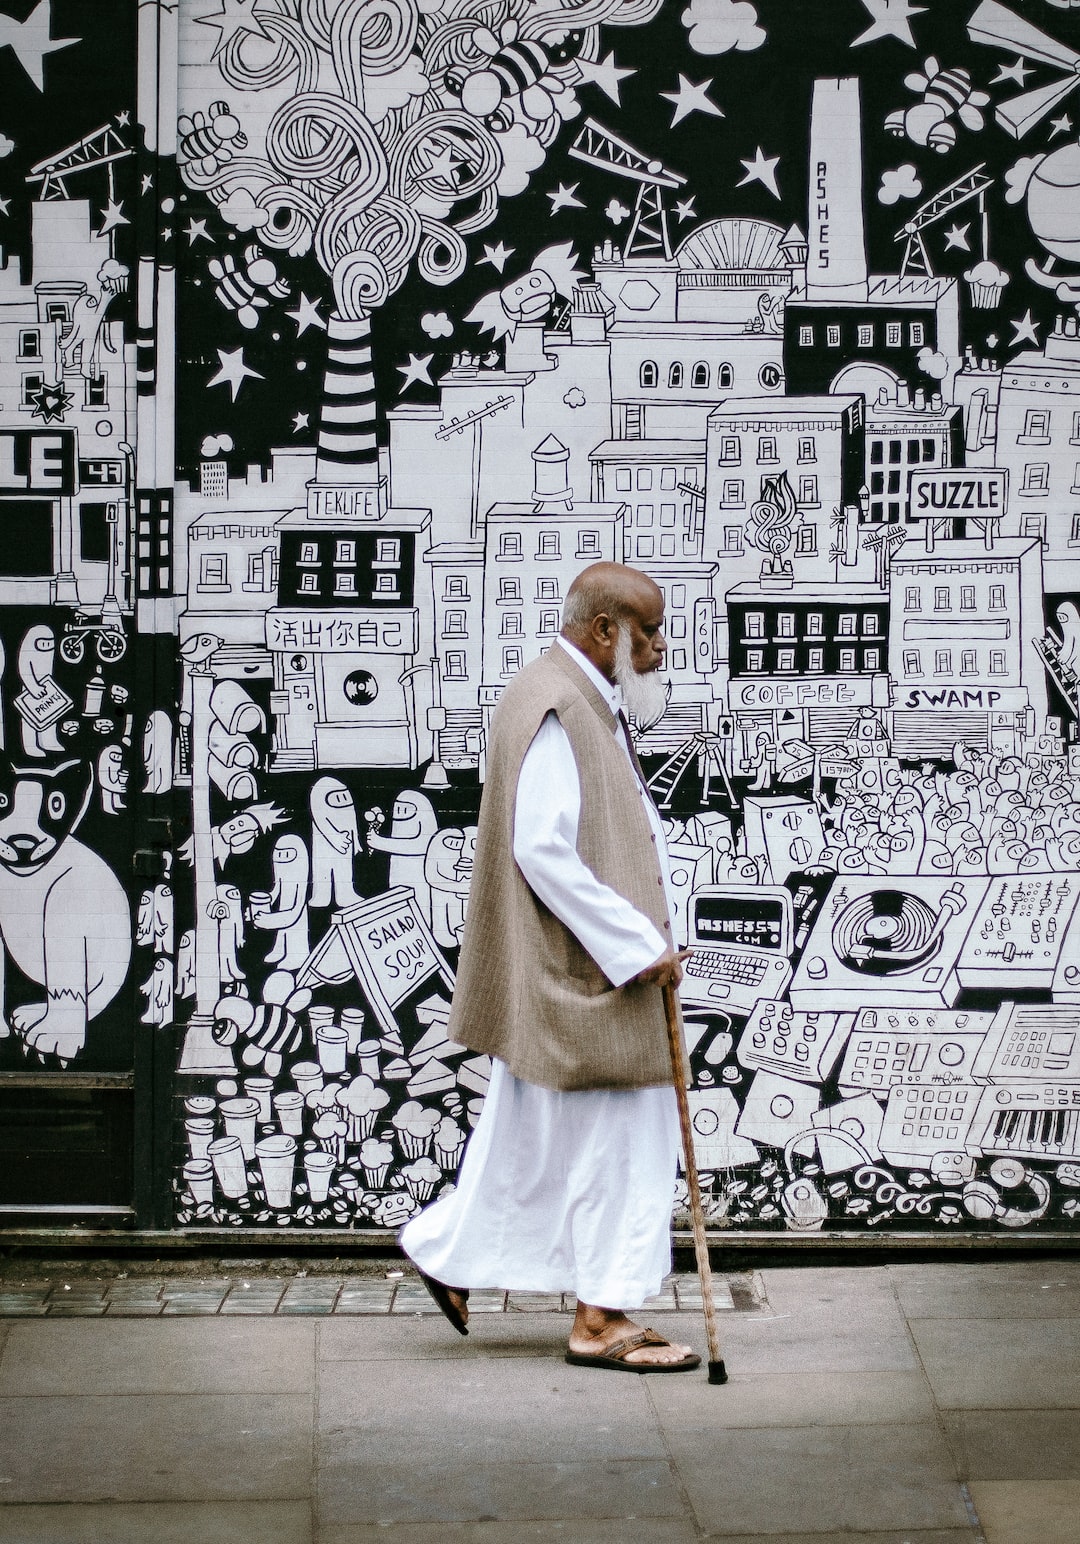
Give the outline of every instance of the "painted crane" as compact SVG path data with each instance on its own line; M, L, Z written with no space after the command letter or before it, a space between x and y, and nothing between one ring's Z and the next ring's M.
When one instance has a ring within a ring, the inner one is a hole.
M648 157L592 119L586 119L569 150L570 156L586 164L639 183L632 221L624 248L624 257L654 257L659 253L669 262L673 255L664 190L672 191L686 185L687 178L665 167L658 159Z
M906 243L900 266L900 277L933 277L933 266L922 232L971 200L977 200L980 219L981 257L987 261L989 232L986 208L986 190L993 185L993 178L986 173L984 164L980 164L922 204L896 234L895 241Z

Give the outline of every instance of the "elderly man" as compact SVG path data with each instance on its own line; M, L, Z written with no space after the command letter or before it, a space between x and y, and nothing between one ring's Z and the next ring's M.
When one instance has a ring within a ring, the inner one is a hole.
M612 562L583 570L568 591L560 640L509 683L492 722L473 878L450 1026L451 1038L494 1059L489 1093L462 1161L456 1188L405 1226L400 1241L448 1319L465 1334L470 1287L574 1293L578 1301L566 1359L580 1365L641 1373L691 1370L701 1359L627 1317L658 1289L670 1263L670 1224L679 1137L661 988L683 975L671 933L668 868L663 829L630 741L624 708L650 723L665 707L663 593L644 573Z

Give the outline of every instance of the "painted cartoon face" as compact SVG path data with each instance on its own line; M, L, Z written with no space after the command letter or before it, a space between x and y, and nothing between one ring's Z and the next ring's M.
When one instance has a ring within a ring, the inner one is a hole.
M86 807L92 785L90 767L72 760L52 772L16 773L7 762L0 764L0 863L16 872L29 872L43 864L78 823Z
M546 314L555 297L555 288L552 281L544 271L534 270L500 291L500 300L510 320L526 321Z
M343 788L331 789L326 796L326 803L329 808L338 809L347 809L352 807L352 799L347 789Z
M272 857L275 870L288 867L299 862L301 858L301 850L298 842L291 839L282 838L276 843Z
M430 873L432 879L447 884L454 884L459 878L459 865L464 845L464 834L460 829L450 828L439 832L432 838L427 855L426 871Z
M221 836L231 852L241 854L251 850L259 832L258 824L251 815L241 814L228 819L220 828Z

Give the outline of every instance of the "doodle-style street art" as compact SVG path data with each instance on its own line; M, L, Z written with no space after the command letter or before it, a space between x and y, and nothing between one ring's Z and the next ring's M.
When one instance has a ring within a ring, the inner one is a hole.
M489 719L508 680L553 642L573 576L604 557L640 565L665 592L668 693L662 718L632 729L671 847L677 934L696 949L683 985L699 1158L713 1227L784 1232L1072 1230L1080 1213L1080 30L1076 7L973 0L942 8L867 0L550 0L104 1L92 21L63 0L0 3L0 411L0 753L1 1065L47 1100L50 1079L128 1075L134 1109L149 1058L172 1077L173 1155L156 1214L178 1228L393 1230L452 1180L490 1071L445 1034L469 892Z

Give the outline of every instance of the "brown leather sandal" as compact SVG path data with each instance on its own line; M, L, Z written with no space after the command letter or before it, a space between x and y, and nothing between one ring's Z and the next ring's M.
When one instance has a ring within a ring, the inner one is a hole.
M567 1349L565 1361L572 1365L644 1374L651 1373L668 1373L690 1371L700 1366L702 1358L692 1353L675 1362L665 1363L629 1362L625 1360L627 1354L645 1345L671 1346L671 1342L650 1327L613 1343L601 1354L578 1353Z

